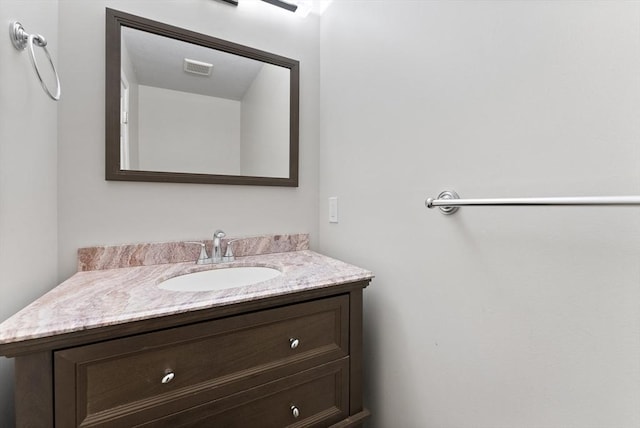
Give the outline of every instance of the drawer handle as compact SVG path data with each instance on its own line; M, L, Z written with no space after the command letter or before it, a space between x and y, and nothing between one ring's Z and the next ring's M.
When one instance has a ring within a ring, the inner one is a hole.
M295 338L290 338L290 347L291 349L295 349L299 346L300 342L299 339Z
M162 384L166 384L170 382L174 379L175 375L173 372L169 372L161 379Z
M300 416L300 412L298 408L294 405L291 405L290 409L291 409L292 414L294 418L298 418Z

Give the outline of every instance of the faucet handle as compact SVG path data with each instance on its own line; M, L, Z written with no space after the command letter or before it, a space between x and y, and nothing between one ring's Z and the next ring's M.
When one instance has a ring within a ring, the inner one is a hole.
M232 240L227 242L227 245L225 253L223 259L224 262L230 262L235 260L235 257L233 253L232 247L232 243L233 243L237 240Z
M187 244L196 244L201 246L201 250L198 259L196 260L196 264L203 264L208 263L209 258L207 253L206 250L205 244L203 242L189 241L184 242Z
M214 238L224 238L226 235L227 234L223 231L219 229L214 232Z

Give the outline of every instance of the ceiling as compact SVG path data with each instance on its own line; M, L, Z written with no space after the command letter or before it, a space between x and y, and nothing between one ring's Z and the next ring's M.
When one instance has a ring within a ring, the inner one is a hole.
M241 100L264 64L255 60L146 32L122 26L122 35L123 51L127 51L134 70L138 84L235 100ZM184 71L183 66L185 58L207 63L213 64L213 70L210 76L195 75Z

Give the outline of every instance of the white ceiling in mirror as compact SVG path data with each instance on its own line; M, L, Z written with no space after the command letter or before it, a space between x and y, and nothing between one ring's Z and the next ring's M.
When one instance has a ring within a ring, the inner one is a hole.
M205 47L126 27L122 27L122 34L123 49L127 51L139 84L154 87L199 94L233 100L242 100L245 94L263 67L265 63L248 58L223 52ZM184 59L192 60L213 65L213 70L209 76L191 74L184 70ZM162 55L157 54L162 51Z

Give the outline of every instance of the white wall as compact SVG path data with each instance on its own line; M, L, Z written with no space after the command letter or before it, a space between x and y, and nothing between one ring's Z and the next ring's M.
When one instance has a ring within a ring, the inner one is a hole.
M139 169L149 171L165 171L238 175L240 171L240 122L241 106L239 101L143 85L139 85L138 113Z
M635 428L640 424L640 208L467 208L450 217L424 208L424 200L450 188L467 197L606 195L640 194L640 3L616 1L575 2L499 1L349 1L334 1L321 21L320 250L374 270L377 276L365 292L367 401L373 412L372 427L505 428ZM339 224L327 224L328 196L339 196Z
M14 49L8 38L8 32L3 32L0 50L0 159L0 320L4 320L42 294L57 283L57 195L56 180L57 106L43 91L29 61L26 51L20 52ZM27 31L42 34L49 43L48 48L56 64L58 60L58 39L57 0L38 1L2 0L0 4L0 22L7 28L10 21L19 20ZM0 427L14 427L13 372L13 360L0 357ZM48 64L40 49L35 50L44 75L49 77Z
M75 271L76 249L87 245L206 238L218 227L232 235L285 232L309 232L313 243L317 242L318 214L317 191L318 182L319 40L319 17L313 16L302 19L290 13L257 0L244 0L237 8L220 1L202 0L63 0L59 9L59 52L62 74L65 79L65 102L59 105L59 278L64 279ZM113 8L300 60L301 64L300 188L248 186L109 182L104 180L104 37L105 6Z
M252 176L289 177L289 140L290 122L287 115L290 110L290 88L289 84L291 73L289 69L273 65L264 65L243 98L242 105L241 166L243 174Z

